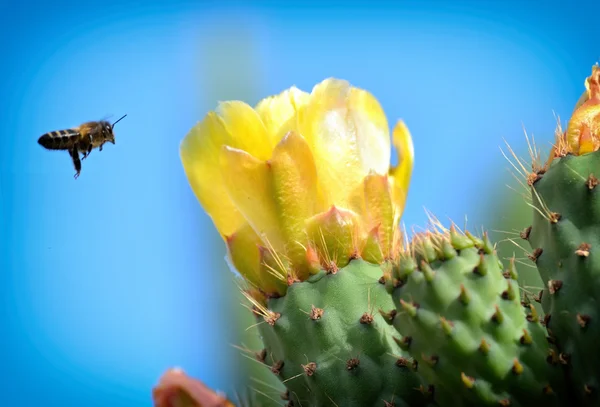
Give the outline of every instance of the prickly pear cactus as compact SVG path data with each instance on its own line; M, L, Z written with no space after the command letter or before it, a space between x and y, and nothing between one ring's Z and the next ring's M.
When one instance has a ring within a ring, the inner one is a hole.
M199 200L214 222L228 248L228 259L232 268L243 276L247 287L243 288L257 319L255 329L262 339L265 349L247 350L275 374L287 388L282 402L296 406L392 406L425 406L428 399L427 386L414 370L412 359L402 351L393 339L393 329L379 311L393 309L392 299L379 281L396 251L399 233L398 224L404 207L413 164L412 137L401 121L394 129L392 138L399 155L399 166L390 168L391 141L387 120L376 99L367 92L338 79L328 79L314 87L310 95L295 88L261 101L254 109L242 102L226 102L195 126L182 143L181 156L188 179Z
M594 66L592 75L585 81L588 95L575 111L564 133L560 132L549 161L545 167L536 167L529 178L534 209L532 225L521 234L531 245L530 259L535 263L546 287L537 295L546 314L544 319L549 332L559 350L559 360L564 365L578 402L582 405L600 405L600 375L600 251L600 182L596 176L600 176L600 74L600 67Z
M505 271L487 235L482 239L460 233L453 226L449 231L442 229L415 236L413 240L402 253L387 285L391 288L398 311L393 323L401 335L396 341L419 362L419 372L434 385L435 401L439 406L561 406L561 400L555 390L562 390L562 372L546 339L546 334L532 305L521 301L514 262Z
M323 406L327 405L356 406L394 405L399 406L424 406L427 393L421 392L423 384L415 373L414 364L408 355L400 349L393 339L394 328L387 323L380 311L393 309L393 301L379 281L382 275L381 267L356 258L343 268L333 273L324 270L302 282L296 283L289 287L284 297L268 300L268 307L261 307L257 312L263 321L259 326L259 331L266 346L260 356L284 382L288 390L282 398L292 401L291 405Z
M561 130L545 166L535 160L526 181L532 197L533 221L520 235L532 245L529 254L545 285L541 293L533 295L518 285L514 260L503 265L487 235L481 239L435 222L432 229L405 242L398 225L404 208L413 164L412 139L401 121L393 131L392 140L400 156L398 167L389 168L390 136L384 113L372 94L331 78L317 85L309 95L295 88L263 100L254 109L242 102L226 102L195 126L181 145L181 157L191 187L227 245L229 266L244 279L242 290L251 305L263 347L247 351L287 387L278 405L301 406L600 406L600 306L600 262L597 251L600 246L600 177L600 68L595 66L564 134ZM203 399L228 405L226 400L186 381L186 402ZM174 392L172 385L157 394L164 403ZM181 376L177 376L177 398L183 401ZM542 314L532 305L531 300L541 302Z

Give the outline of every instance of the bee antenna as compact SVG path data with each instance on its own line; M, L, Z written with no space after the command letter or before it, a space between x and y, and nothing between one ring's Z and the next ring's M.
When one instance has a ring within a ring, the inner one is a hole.
M115 128L114 127L114 125L120 121L128 115L126 114L120 118L111 125L111 127Z

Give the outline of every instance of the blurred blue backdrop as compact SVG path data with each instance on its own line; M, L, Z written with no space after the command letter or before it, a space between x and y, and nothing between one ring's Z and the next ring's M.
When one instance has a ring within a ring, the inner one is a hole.
M232 327L227 321L232 302L227 295L231 282L224 266L222 244L189 188L179 161L178 146L183 136L219 99L238 98L250 103L294 85L308 91L325 77L337 76L372 92L381 102L392 126L399 117L406 121L415 139L416 164L404 221L408 226L425 224L424 206L442 218L460 221L468 214L470 224L486 221L487 197L505 185L500 180L508 165L499 151L503 137L516 148L524 145L523 125L542 146L550 143L555 125L554 111L566 119L583 90L583 82L600 53L591 18L600 8L592 2L418 2L402 1L394 5L345 2L316 8L317 3L215 2L60 1L8 3L0 3L1 82L0 159L1 254L0 259L0 360L2 405L151 406L151 389L165 369L176 364L214 387L230 392L235 390L227 371L232 371ZM85 159L80 179L74 180L68 153L44 151L35 141L43 133L112 115L113 120L126 113L128 117L116 126L117 142Z

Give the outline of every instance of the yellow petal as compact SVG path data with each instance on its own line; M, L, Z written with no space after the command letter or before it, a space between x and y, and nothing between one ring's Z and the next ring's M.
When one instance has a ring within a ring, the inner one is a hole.
M381 174L386 174L389 167L391 147L390 142L389 125L385 114L381 106L375 97L370 93L364 90L353 87L350 92L349 109L354 112L357 129L357 140L364 172L367 174L371 171Z
M591 132L589 127L586 125L582 125L581 131L579 139L579 149L578 154L586 154L594 151L594 139Z
M270 164L273 178L274 198L279 210L279 219L283 236L288 243L287 254L294 265L299 267L306 266L306 247L307 243L304 225L305 220L325 209L319 190L316 168L310 147L302 137L296 132L289 132L275 148Z
M309 101L309 94L300 90L295 86L277 95L266 98L260 101L255 108L261 119L271 139L271 143L275 145L290 131L298 131L297 116L297 111Z
M195 125L183 140L180 146L180 155L186 176L194 193L204 209L211 218L222 236L234 233L246 221L229 198L223 182L219 166L219 154L222 145L230 142L231 138L220 119L215 113L208 113L203 121Z
M412 174L414 162L414 149L411 134L403 121L399 121L393 131L393 142L398 154L398 165L390 169L390 176L389 180L392 193L392 199L395 205L395 215L394 224L397 224L404 210Z
M259 160L248 153L244 151L226 146L221 149L221 172L230 198L247 221L261 238L267 247L282 251L284 246L277 216L277 207L273 198L273 186L270 167L263 161Z
M382 174L386 172L389 166L389 132L386 119L380 106L373 96L363 90L352 88L348 82L335 79L327 79L314 87L308 104L303 110L300 119L300 132L313 147L313 152L322 184L328 192L328 203L347 207L348 192L353 190L371 170Z
M253 156L261 160L265 160L269 158L274 146L258 113L252 107L245 103L240 101L220 102L217 111L222 118L223 124L231 136L231 141L227 145L247 152Z
M261 243L259 238L254 231L248 224L244 224L241 228L234 233L226 237L226 242L230 261L237 271L253 285L261 289L260 260L260 253L259 246Z
M249 224L244 224L240 229L230 236L226 237L229 258L235 269L255 287L267 295L284 295L287 289L287 276L278 257L274 256L271 251L263 247L260 239Z
M384 257L389 257L390 253L393 236L394 216L394 209L392 203L389 185L387 176L373 174L366 177L364 183L364 189L366 205L366 210L370 228L378 227L378 240Z

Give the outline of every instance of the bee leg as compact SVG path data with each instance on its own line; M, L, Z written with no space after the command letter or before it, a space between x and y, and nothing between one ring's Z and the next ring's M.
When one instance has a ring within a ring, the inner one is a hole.
M90 144L87 148L87 150L83 152L83 155L82 160L86 159L90 154L92 151L93 146Z
M74 166L76 170L76 174L74 176L75 180L79 177L81 169L81 161L79 156L79 152L77 148L78 147L73 147L73 149L69 150L69 153L72 159L73 163Z

